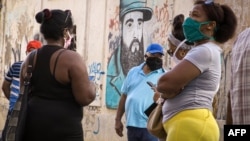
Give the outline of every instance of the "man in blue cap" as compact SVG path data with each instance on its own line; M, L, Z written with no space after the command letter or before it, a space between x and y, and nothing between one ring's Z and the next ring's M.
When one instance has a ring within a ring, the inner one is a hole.
M118 105L121 94L120 90L123 82L129 70L133 67L138 65L143 62L144 51L143 36L143 25L144 21L150 20L152 16L152 9L146 6L146 0L120 0L120 22L122 30L121 45L117 47L110 59L108 63L107 75L106 86L106 104L107 108L116 109Z
M146 51L145 56L145 61L139 65L130 69L121 89L122 94L119 103L115 120L115 129L117 134L122 137L123 135L123 125L121 120L124 112L126 116L126 121L127 133L128 141L157 141L158 139L149 133L147 129L147 124L148 118L146 114L144 113L147 108L154 102L153 100L154 92L151 87L146 83L149 81L156 85L158 78L160 78L164 73L162 56L164 55L162 46L156 43L149 45Z

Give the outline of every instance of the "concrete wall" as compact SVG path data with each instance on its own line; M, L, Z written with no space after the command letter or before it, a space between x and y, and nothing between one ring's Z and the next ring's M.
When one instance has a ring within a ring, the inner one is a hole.
M126 141L126 129L124 132L125 136L121 138L115 134L114 123L117 102L119 99L119 95L114 95L115 99L110 99L110 93L106 90L113 87L108 86L109 82L108 76L109 72L108 66L113 55L115 55L115 51L121 44L121 36L122 32L128 32L121 29L119 16L120 0L17 0L1 0L2 5L0 18L1 22L0 27L0 53L2 54L0 57L0 84L2 84L3 78L10 65L14 62L25 58L25 48L28 41L32 39L39 31L39 24L37 24L34 17L37 12L45 8L54 9L71 9L76 27L77 46L77 50L87 62L88 71L90 76L95 76L94 80L98 89L96 100L91 105L84 108L84 118L82 122L84 130L84 137L86 141L95 141L99 140L104 141ZM193 0L147 0L146 6L152 8L153 12L152 18L148 21L144 22L143 31L143 50L149 44L153 42L161 43L167 49L167 35L169 32L171 19L176 15L182 13L187 17L192 7ZM230 82L229 78L230 74L230 51L234 38L221 46L224 48L223 75L220 89L215 100L215 115L223 127L226 114L227 94ZM222 4L229 4L237 14L239 21L238 33L250 25L249 17L248 17L250 2L246 0L233 1L229 0L217 0ZM8 102L1 92L0 105L0 128L3 127L3 123L8 109ZM164 65L167 70L171 66L171 61L166 55ZM110 103L115 105L107 106ZM118 63L113 66L119 66Z

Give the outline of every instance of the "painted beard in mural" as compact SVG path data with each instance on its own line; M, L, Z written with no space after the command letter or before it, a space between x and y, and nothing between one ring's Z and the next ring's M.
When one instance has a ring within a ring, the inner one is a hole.
M121 63L124 74L127 75L128 71L133 67L138 65L143 62L144 56L143 39L142 39L140 43L138 39L134 39L130 45L129 47L125 44L123 42L121 49Z

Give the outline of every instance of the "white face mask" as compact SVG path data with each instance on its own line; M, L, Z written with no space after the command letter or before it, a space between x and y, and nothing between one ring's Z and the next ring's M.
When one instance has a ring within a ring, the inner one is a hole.
M182 61L183 60L179 60L176 56L176 54L179 49L186 41L186 39L182 41L177 47L173 55L173 60L176 65Z
M66 48L67 49L71 43L72 36L70 35L69 31L67 31L68 37L68 39L64 38L64 48Z

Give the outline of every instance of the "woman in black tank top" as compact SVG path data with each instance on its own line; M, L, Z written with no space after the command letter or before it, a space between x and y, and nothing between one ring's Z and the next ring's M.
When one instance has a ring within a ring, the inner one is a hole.
M73 28L73 23L71 13L69 10L64 11L60 10L54 10L44 9L44 10L36 14L36 21L41 24L40 30L46 40L47 44L37 51L34 62L31 83L31 90L28 103L28 111L25 135L23 140L28 141L53 141L57 140L64 141L83 141L83 131L81 122L83 117L83 107L91 103L95 97L95 84L89 81L87 71L86 65L78 53L69 49L70 44L72 39L70 34ZM28 63L27 58L21 70L21 87L24 87L23 82L26 71L26 67Z

